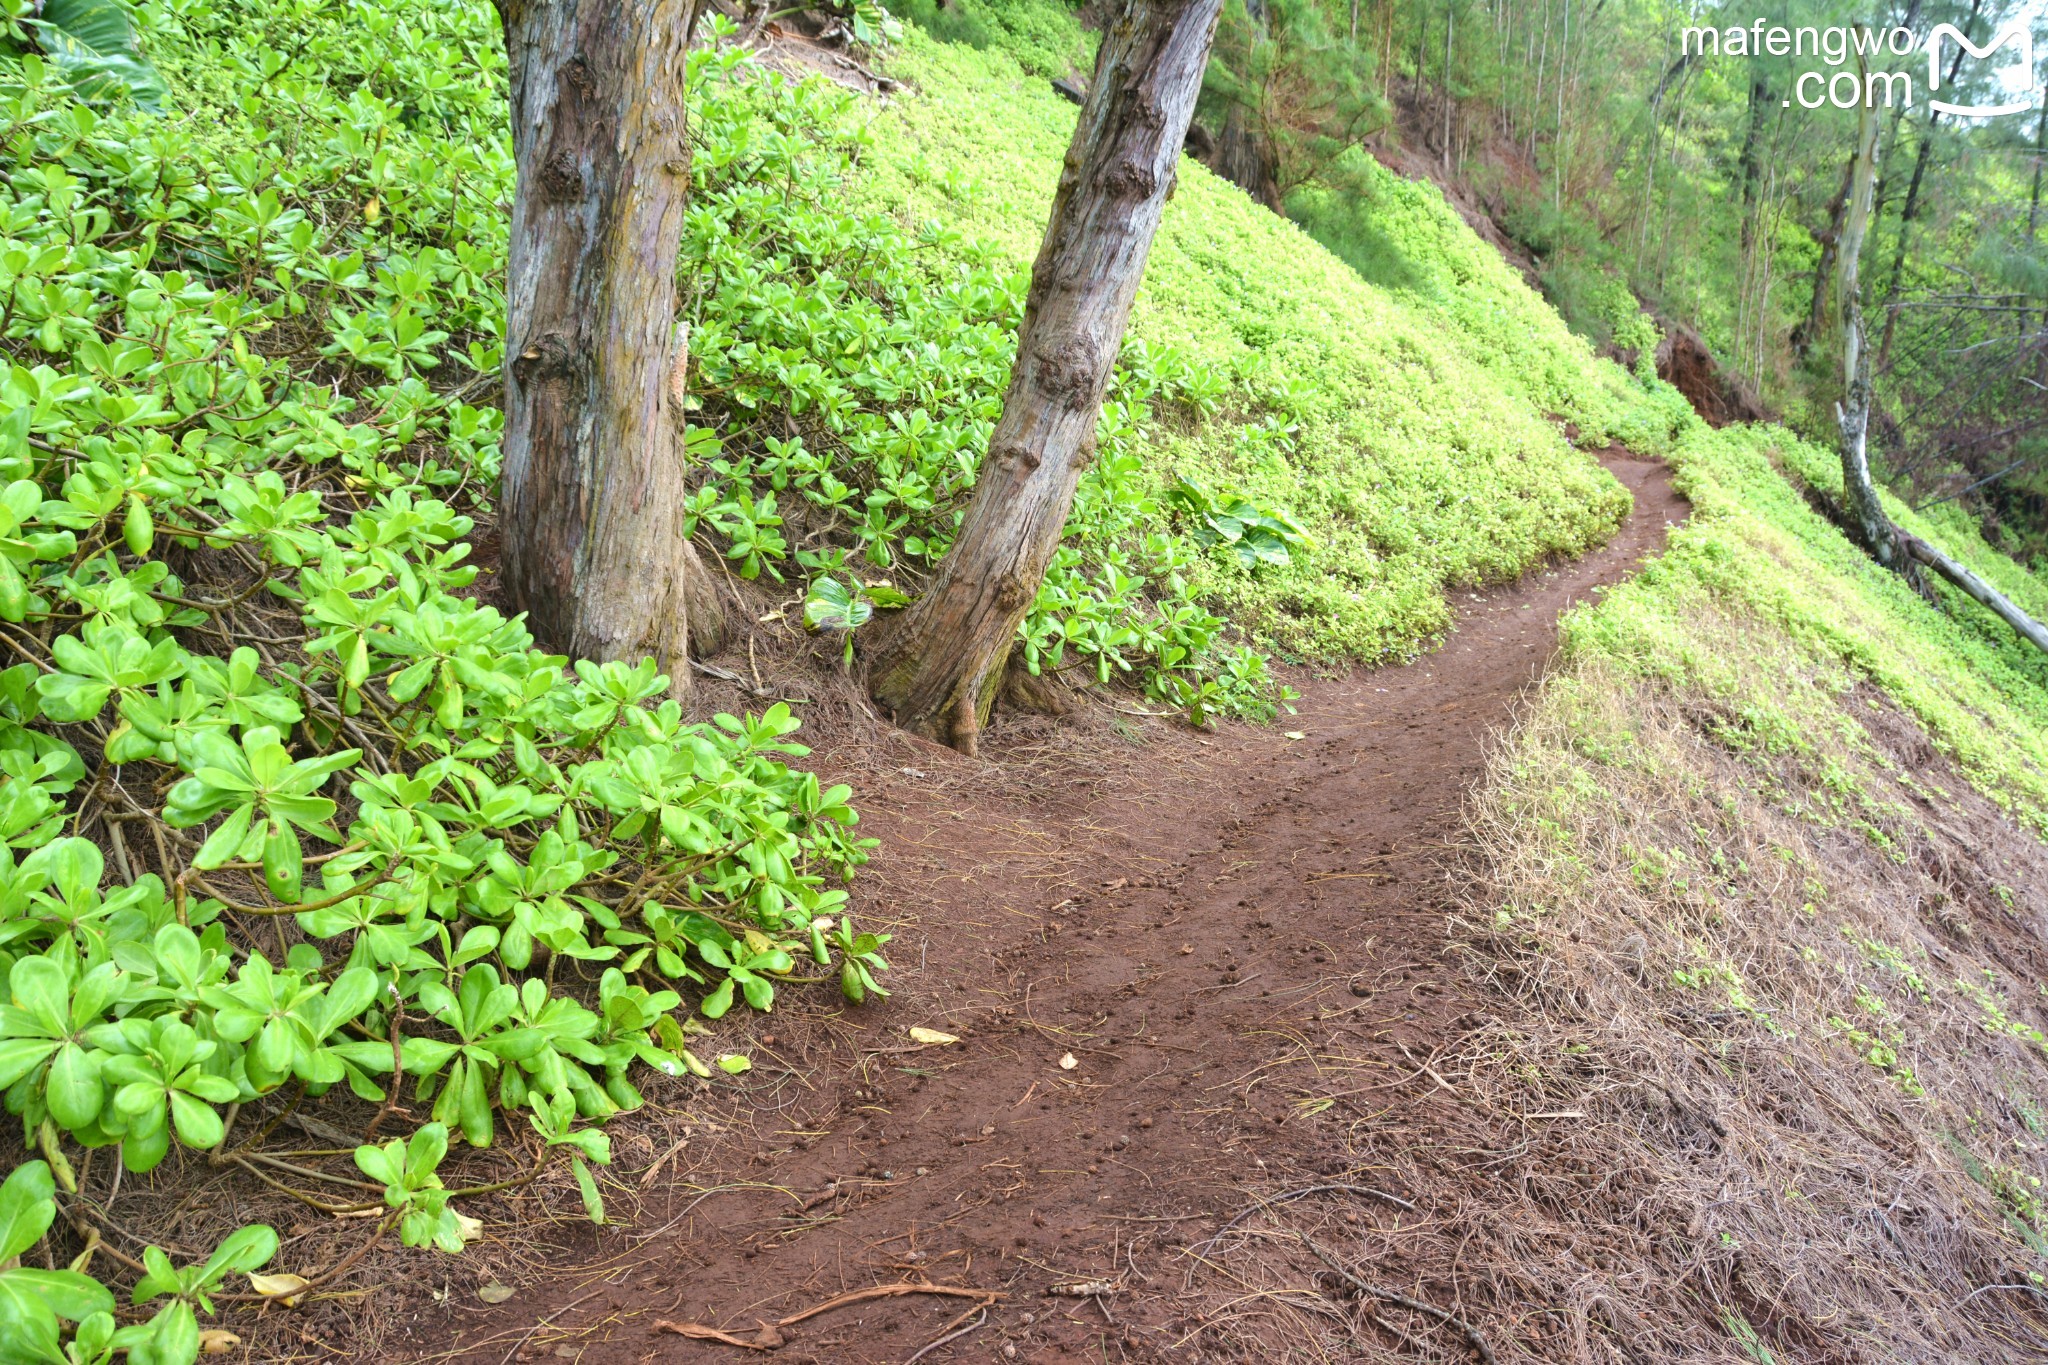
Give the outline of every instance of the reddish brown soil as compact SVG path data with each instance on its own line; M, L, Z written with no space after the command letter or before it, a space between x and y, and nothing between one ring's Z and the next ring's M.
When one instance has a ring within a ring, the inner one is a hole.
M1768 420L1768 414L1742 379L1720 368L1698 335L1685 326L1667 323L1665 336L1654 357L1659 377L1676 387L1705 421L1717 428L1737 422Z
M554 1241L531 1239L536 1207L505 1205L484 1261L519 1291L496 1308L482 1304L466 1274L383 1315L380 1352L388 1359L671 1361L737 1360L754 1352L658 1330L656 1322L709 1325L743 1337L849 1290L920 1281L1000 1293L984 1317L969 1299L918 1294L861 1301L782 1329L784 1361L902 1362L950 1331L967 1329L923 1360L1161 1359L1205 1325L1189 1308L1190 1251L1263 1192L1318 1178L1351 1179L1339 1132L1362 1102L1379 1111L1428 1099L1427 1061L1488 1008L1444 955L1447 849L1488 740L1553 650L1557 614L1631 572L1685 513L1660 467L1617 455L1607 465L1636 492L1636 512L1607 548L1504 589L1463 595L1461 622L1441 649L1408 666L1304 682L1298 718L1200 740L1154 727L1139 744L1023 726L977 763L894 736L858 756L819 754L828 769L862 767L860 802L883 845L857 896L869 923L893 922L889 1000L832 1012L796 998L759 1024L745 1083L650 1096L669 1126L655 1134L642 1114L616 1123L615 1209L641 1190L633 1225L595 1232L567 1218L574 1196L542 1198L562 1218ZM1383 1070L1390 1084L1336 1106L1302 1103L1302 1064L1335 1051ZM959 1034L957 1045L918 1046L911 1025ZM1048 1292L1093 1280L1113 1289L1083 1297ZM1429 1191L1397 1190L1426 1209Z

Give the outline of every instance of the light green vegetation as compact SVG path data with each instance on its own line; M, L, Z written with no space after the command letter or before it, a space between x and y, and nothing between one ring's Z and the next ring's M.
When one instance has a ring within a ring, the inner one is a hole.
M602 1217L603 1121L665 1075L719 1076L686 1041L729 1010L815 983L858 1002L877 990L883 940L850 924L838 883L865 861L848 792L794 769L789 712L689 723L650 663L566 666L474 593L466 545L495 480L509 161L497 25L491 7L159 0L140 11L169 117L103 92L94 108L33 55L0 58L0 642L0 1086L41 1157L0 1188L0 1260L40 1238L88 1149L143 1175L172 1156L249 1142L253 1105L309 1103L337 1087L431 1117L407 1142L363 1143L310 1199L375 1216L364 1231L455 1251L471 1233L438 1172L451 1140L486 1148L510 1125L569 1166L591 1216ZM1670 452L1701 510L1657 572L1568 624L1569 672L1552 699L1652 685L1718 700L1731 748L1803 756L1816 814L1890 852L1905 832L1835 699L1859 679L1894 695L1985 788L2037 826L2048 818L2042 671L1969 607L1944 617L1865 562L1799 502L1770 459L1826 485L1826 455L1769 433L1708 434L1669 392L1599 360L1429 191L1359 162L1357 201L1304 203L1352 265L1190 162L1165 220L1067 542L1023 630L1027 661L1107 683L1126 678L1195 715L1268 713L1279 698L1255 642L1325 661L1403 657L1447 625L1446 586L1503 578L1609 535L1628 497L1558 430ZM1057 5L986 9L982 47L907 33L892 69L909 84L890 107L767 78L731 52L699 55L698 188L683 252L697 399L695 526L741 577L785 585L815 626L852 632L942 555L1000 402L1026 277L1074 114L1044 86L1082 35ZM99 1362L118 1346L189 1361L209 1294L276 1246L261 1229L184 1268L151 1250L137 1294L162 1310L117 1330L103 1289L0 1272L0 1328ZM1785 1028L1800 1017L1698 925L1673 973ZM1830 1016L1894 1071L1911 1038L1848 995ZM2040 611L2041 589L1946 522L1929 529ZM1600 854L1571 842L1586 768L1536 821L1583 870ZM1701 884L1648 839L1622 862L1660 887ZM2016 993L1970 975L1970 1022L2017 1019ZM1762 655L1698 632L1715 617L1771 626ZM1587 722L1576 738L1629 764L1629 744ZM1914 1082L1939 1095L1943 1069L1913 1061Z
M648 1074L718 1076L685 1040L740 1003L763 1010L795 982L833 983L855 1003L877 990L883 940L850 924L837 883L865 860L847 793L791 768L790 714L689 723L651 663L565 666L474 593L466 544L497 475L507 155L502 62L492 10L166 0L141 12L168 117L107 89L81 105L64 76L26 51L1 65L4 416L0 439L0 751L0 1085L48 1170L10 1187L18 1226L44 1226L81 1150L110 1149L141 1174L183 1149L249 1141L237 1117L259 1102L307 1103L337 1087L432 1118L411 1140L356 1150L357 1198L372 1234L456 1251L470 1234L438 1172L451 1140L486 1148L511 1124L563 1159L598 1218L605 1117L638 1104ZM1277 698L1261 653L1232 642L1225 622L1320 657L1402 654L1443 625L1442 585L1500 576L1605 535L1626 498L1543 417L1554 410L1600 438L1658 400L1591 356L1476 248L1427 289L1391 296L1192 168L1166 232L1069 540L1025 628L1026 658L1112 680L1126 672L1193 715L1269 712ZM698 189L684 244L703 470L692 514L737 573L797 587L846 631L942 551L999 402L1025 279L1071 113L1040 91L990 101L1023 77L1007 55L909 38L904 63L928 91L879 116L841 92L768 80L734 52L699 54ZM265 1261L275 1241L259 1230L182 1270L152 1251L142 1292L163 1310L116 1332L99 1293L0 1303L47 1346L67 1313L84 1359L124 1346L184 1360L221 1277ZM1425 252L1458 238L1440 203L1389 188ZM996 201L968 175L1020 177Z
M456 1252L473 1233L438 1172L451 1139L484 1149L506 1136L569 1167L595 1219L609 1141L595 1123L640 1103L647 1078L718 1075L685 1041L738 1003L763 1011L801 978L858 1000L876 989L882 941L847 920L840 882L866 859L846 790L791 768L790 713L688 722L652 662L594 665L537 652L523 626L473 599L465 538L496 469L499 414L485 399L500 361L505 233L504 72L491 8L174 1L145 11L176 119L140 111L115 91L87 107L59 71L27 51L0 61L0 650L0 1085L23 1138L44 1157L0 1188L0 1257L10 1261L51 1224L51 1200L78 1194L73 1158L95 1152L94 1178L155 1171L178 1148L262 1157L261 1105L298 1107L338 1088L430 1119L408 1142L363 1145L300 1199L369 1216L362 1233ZM150 1311L116 1330L107 1294L68 1272L7 1270L0 1290L0 1356L59 1360L57 1316L78 1320L72 1360L190 1361L210 1292L269 1258L277 1238L257 1227L184 1269L152 1247L133 1300Z
M1984 610L1942 585L1939 608L1918 597L1901 577L1882 569L1809 505L1798 489L1807 486L1839 501L1841 480L1837 456L1772 427L1744 427L1715 432L1695 422L1670 449L1679 487L1695 504L1691 521L1675 533L1664 557L1595 608L1567 616L1562 634L1568 660L1597 659L1738 709L1740 728L1769 754L1805 750L1815 744L1815 721L1803 688L1766 687L1690 632L1690 622L1702 608L1730 614L1781 636L1808 667L1826 672L1838 693L1860 680L1881 688L1916 718L1982 789L2036 829L2048 833L2048 661ZM1896 502L1887 505L1900 524L1963 557L2031 613L2048 614L2048 587L1985 544L1965 518L1924 521Z
M1509 578L1550 553L1578 553L1608 537L1627 508L1627 493L1560 435L1556 419L1574 424L1587 447L1615 439L1658 445L1684 413L1674 394L1645 386L1591 353L1434 192L1370 165L1359 169L1372 194L1363 222L1390 265L1370 280L1188 158L1155 245L1132 325L1133 346L1180 358L1221 405L1216 418L1166 412L1123 496L1157 496L1177 475L1295 516L1319 547L1287 567L1240 568L1229 555L1201 555L1186 572L1193 593L1244 631L1291 654L1320 659L1405 657L1448 624L1444 585ZM1075 111L1002 48L939 43L912 30L889 68L912 88L868 126L876 146L852 190L860 203L908 224L942 223L1008 270L1029 268Z

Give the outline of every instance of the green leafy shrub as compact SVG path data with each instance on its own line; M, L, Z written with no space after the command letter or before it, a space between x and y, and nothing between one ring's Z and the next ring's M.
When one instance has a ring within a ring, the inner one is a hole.
M789 709L688 723L654 662L568 665L478 596L467 540L498 468L498 412L472 403L500 364L508 158L496 16L480 2L419 9L172 0L145 11L180 116L159 120L131 99L88 105L77 77L27 53L0 67L0 528L0 958L0 1088L25 1137L45 1152L0 1191L0 1260L42 1237L68 1193L64 1151L103 1148L131 1173L157 1169L177 1146L240 1156L259 1115L343 1088L364 1102L410 1104L430 1121L409 1139L354 1154L382 1194L362 1207L408 1244L459 1250L464 1226L438 1173L450 1140L491 1147L509 1120L567 1159L593 1218L604 1214L590 1166L610 1156L596 1122L639 1103L646 1074L717 1076L687 1041L739 1001L764 1010L796 980L836 983L854 1000L873 990L883 940L848 923L842 882L867 858L848 792L788 765L803 754ZM35 1342L37 1358L191 1360L215 1287L268 1261L275 1236L247 1228L195 1267L148 1252L133 1296L157 1316L115 1331L104 1290L16 1270L0 1275L0 1340Z
M1292 516L1280 509L1266 510L1235 494L1215 495L1192 479L1182 478L1167 492L1168 503L1186 513L1194 524L1191 532L1197 543L1208 549L1224 548L1247 570L1265 564L1283 566L1291 563L1294 550L1312 551L1313 541Z
M806 625L844 633L850 663L854 630L874 607L900 605L949 548L1002 404L1029 277L934 221L909 231L888 215L848 211L845 192L872 146L846 93L820 83L793 85L730 51L711 61L697 107L697 190L685 234L682 277L693 317L691 394L704 425L692 434L703 472L688 506L693 522L720 540L742 579L798 577L806 582ZM1165 409L1200 414L1223 386L1169 345L1132 342L1122 355L1097 432L1097 457L1084 477L1065 539L1020 630L1025 664L1107 683L1129 676L1155 698L1220 680L1233 655L1222 618L1200 607L1189 584L1200 545L1158 529L1166 514L1145 456ZM1212 694L1227 714L1258 714L1270 704L1246 676L1238 686ZM897 587L854 592L855 571L891 575Z

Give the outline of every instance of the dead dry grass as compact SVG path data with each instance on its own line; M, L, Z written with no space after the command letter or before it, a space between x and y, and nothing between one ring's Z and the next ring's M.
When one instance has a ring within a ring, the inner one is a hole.
M2048 1065L2042 985L2048 974L2048 852L1970 788L1888 701L1743 624L1701 614L1691 632L1799 721L1797 746L1775 749L1751 731L1740 703L1714 702L1588 667L1546 692L1500 751L1471 821L1486 870L1462 933L1476 971L1529 1021L1501 1033L1499 1065L1472 1073L1505 1099L1586 1113L1550 1139L1627 1172L1632 1198L1586 1205L1529 1192L1575 1222L1594 1212L1637 1247L1640 1284L1617 1278L1601 1297L1639 1310L1589 1330L1627 1353L1661 1359L1712 1358L1686 1320L1706 1312L1783 1360L2039 1360L2048 1349L2048 1298L2030 1277L2048 1268L2040 1228ZM1577 1269L1541 1252L1517 1267L1531 1285L1569 1300Z
M1447 872L1452 941L1484 1003L1461 1040L1410 1068L1330 1067L1326 1091L1350 1121L1346 1153L1321 1176L1411 1196L1413 1211L1337 1193L1261 1208L1204 1255L1204 1342L1225 1358L1480 1360L1457 1326L1347 1286L1303 1239L1336 1249L1358 1274L1475 1323L1499 1360L1836 1362L2037 1361L2048 1357L2048 1248L2041 1200L2048 1164L2048 850L1971 787L1883 695L1745 621L1700 614L1688 630L1746 685L1716 698L1587 663L1552 677L1497 746L1468 816L1469 847Z

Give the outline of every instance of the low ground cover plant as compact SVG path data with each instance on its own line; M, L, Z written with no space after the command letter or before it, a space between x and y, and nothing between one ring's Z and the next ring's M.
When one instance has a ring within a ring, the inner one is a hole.
M57 1227L84 1241L72 1267L0 1273L0 1335L10 1359L189 1361L218 1295L295 1297L347 1266L274 1268L272 1229L248 1226L192 1266L102 1237L94 1217L112 1181L191 1161L231 1164L323 1212L370 1212L364 1235L454 1252L477 1233L442 1174L450 1143L527 1145L572 1170L591 1218L605 1217L591 1167L609 1160L602 1120L639 1103L646 1075L714 1077L747 1064L690 1041L731 1008L767 1010L789 982L827 982L855 1001L879 990L886 939L848 921L842 884L867 857L848 791L800 770L790 709L686 719L654 664L571 662L536 651L524 627L479 599L468 541L495 474L497 413L485 403L500 358L504 93L488 6L409 10L183 1L146 10L165 86L194 117L174 126L126 90L81 87L78 71L25 49L0 63L0 285L0 523L0 950L0 1089L35 1159L0 1189L0 1259L11 1263ZM265 1141L286 1115L333 1093L375 1108L346 1175L279 1160ZM96 1272L129 1285L120 1320ZM373 1136L401 1112L410 1136Z

